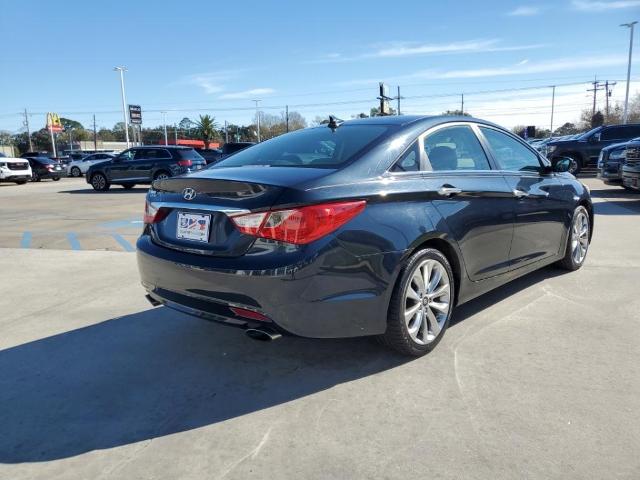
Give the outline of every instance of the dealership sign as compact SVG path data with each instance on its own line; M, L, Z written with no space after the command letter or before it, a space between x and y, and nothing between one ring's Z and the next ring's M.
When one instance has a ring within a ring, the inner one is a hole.
M61 123L60 118L57 113L48 112L47 115L47 129L54 133L58 133L63 131L65 129Z
M130 105L132 104L128 105L129 111L129 115L130 123L135 125L139 125L142 124L142 113L141 106L139 105Z

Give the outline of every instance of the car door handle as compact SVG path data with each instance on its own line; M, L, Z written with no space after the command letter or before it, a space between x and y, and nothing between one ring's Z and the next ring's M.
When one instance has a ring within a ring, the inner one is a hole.
M531 195L527 192L522 190L516 189L515 188L512 192L514 196L518 198L523 198L528 197Z
M450 196L460 194L462 191L462 189L454 187L451 187L443 186L438 189L437 193L441 196L449 197Z

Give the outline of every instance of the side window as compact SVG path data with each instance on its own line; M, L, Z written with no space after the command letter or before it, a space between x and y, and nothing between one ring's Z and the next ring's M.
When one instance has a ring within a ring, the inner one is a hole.
M517 140L502 132L490 128L480 127L488 143L499 166L502 170L515 171L531 171L540 172L541 164L537 155L524 145Z
M140 160L144 159L155 158L155 157L151 155L152 149L139 149L135 151L135 155L134 156L135 160Z
M426 170L440 171L461 170L490 170L490 165L486 155L478 139L472 129L466 125L459 125L440 129L424 138L424 149L427 157Z
M155 158L162 159L171 159L173 158L171 154L168 150L164 149L160 149L156 150L157 157Z
M121 157L126 161L129 161L133 159L134 157L135 152L132 148L121 153L120 156Z
M623 139L624 137L624 131L625 127L621 127L615 128L607 128L602 131L600 139L603 141Z
M398 160L389 171L396 172L414 172L420 170L419 148L417 140Z

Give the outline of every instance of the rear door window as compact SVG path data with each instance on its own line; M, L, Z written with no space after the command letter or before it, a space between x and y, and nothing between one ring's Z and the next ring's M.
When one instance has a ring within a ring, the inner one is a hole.
M390 171L399 173L404 172L415 172L420 171L420 156L419 145L417 140L400 158L393 166Z
M426 136L423 143L426 156L425 169L435 171L470 170L491 170L488 159L478 139L469 125L456 125L442 128Z

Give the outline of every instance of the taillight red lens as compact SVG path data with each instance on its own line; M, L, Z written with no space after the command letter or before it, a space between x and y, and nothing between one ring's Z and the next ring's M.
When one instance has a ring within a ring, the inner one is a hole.
M159 208L155 207L153 203L146 201L145 206L145 210L143 220L145 224L151 224L159 222L163 220L169 214L169 210L165 208Z
M238 307L230 307L230 309L235 315L249 319L254 320L266 322L271 322L271 319L260 313L250 310Z
M271 239L294 244L306 244L316 240L334 231L360 213L366 206L366 201L353 201L349 202L328 203L283 210L243 215L232 217L233 222L242 233L259 237Z
M187 167L192 166L192 160L188 160L190 159L186 160L180 160L176 163L180 166Z

